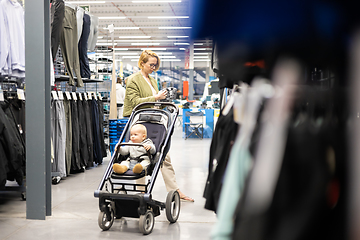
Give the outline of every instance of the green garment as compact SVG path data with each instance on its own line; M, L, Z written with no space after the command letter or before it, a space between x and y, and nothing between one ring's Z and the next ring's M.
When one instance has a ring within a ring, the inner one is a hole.
M125 117L129 117L134 107L141 103L146 102L154 102L156 101L151 89L149 85L146 81L142 75L140 71L136 73L135 73L130 76L129 77L127 81L126 91L124 103L124 107L123 116ZM156 80L150 76L149 77L151 84L157 93L158 93L158 89Z

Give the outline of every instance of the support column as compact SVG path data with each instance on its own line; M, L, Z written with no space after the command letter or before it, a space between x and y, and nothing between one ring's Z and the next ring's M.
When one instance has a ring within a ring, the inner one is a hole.
M33 0L25 6L25 53L26 75L26 175L26 219L32 219L45 220L45 217L51 215L51 160L50 119L50 27L49 1L45 0Z
M190 50L189 67L189 100L194 100L194 43L192 40L190 43Z

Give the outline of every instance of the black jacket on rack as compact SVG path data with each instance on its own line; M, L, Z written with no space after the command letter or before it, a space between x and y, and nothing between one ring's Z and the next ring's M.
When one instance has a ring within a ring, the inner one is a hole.
M232 109L226 116L221 114L218 119L213 136L210 148L210 156L208 172L208 176L203 196L206 197L205 208L216 212L217 207L221 191L222 184L222 180L225 172L231 149L237 134L239 125L234 122L234 117Z
M5 187L6 179L11 181L16 180L19 185L22 185L23 179L25 172L25 147L23 139L20 135L14 115L9 107L9 102L2 102L0 110L0 174L0 187Z

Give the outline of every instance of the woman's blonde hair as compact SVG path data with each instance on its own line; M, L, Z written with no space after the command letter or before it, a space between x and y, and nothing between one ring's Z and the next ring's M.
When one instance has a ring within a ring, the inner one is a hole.
M143 69L142 63L147 63L150 57L155 57L157 59L157 63L156 67L154 71L157 71L159 69L160 65L160 60L157 54L154 52L150 50L145 50L141 53L138 63L138 67L141 69Z

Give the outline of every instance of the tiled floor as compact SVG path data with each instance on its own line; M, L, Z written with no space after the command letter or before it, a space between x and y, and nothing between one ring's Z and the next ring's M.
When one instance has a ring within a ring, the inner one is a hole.
M84 239L88 240L97 239L154 239L158 240L181 239L209 239L210 231L217 218L213 212L204 209L205 200L202 195L207 176L208 156L211 139L193 139L183 140L181 128L177 128L173 135L170 153L175 170L178 184L182 191L195 199L195 203L181 202L181 212L178 221L172 225L167 221L165 211L162 211L160 216L155 218L155 225L152 233L145 236L140 233L138 227L138 219L129 218L116 220L110 230L104 232L98 227L97 219L99 211L98 198L94 198L93 193L99 184L109 159L104 159L104 164L83 173L72 175L63 180L57 185L52 185L52 215L45 220L26 220L26 202L21 200L20 193L16 191L6 192L0 192L0 239L13 240L52 239L57 240L72 239ZM166 196L166 189L160 172L153 191L153 199L165 202Z

